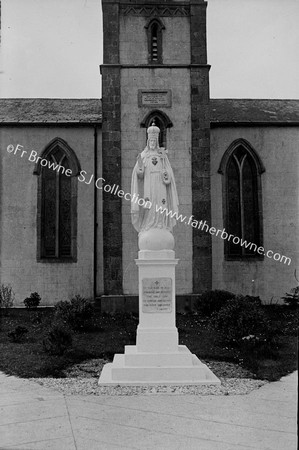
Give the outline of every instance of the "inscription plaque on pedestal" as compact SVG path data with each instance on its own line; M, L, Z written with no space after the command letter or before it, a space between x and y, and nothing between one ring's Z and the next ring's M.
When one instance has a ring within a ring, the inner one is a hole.
M171 105L171 90L144 90L140 89L138 92L138 103L139 107L153 107L157 106L164 107L170 107Z
M143 313L170 313L172 310L172 278L144 278L142 281L142 309Z

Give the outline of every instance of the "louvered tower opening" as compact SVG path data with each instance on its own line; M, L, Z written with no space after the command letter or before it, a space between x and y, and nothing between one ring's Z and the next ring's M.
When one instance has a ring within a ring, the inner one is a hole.
M152 28L151 51L151 57L152 61L158 61L158 26L157 24L153 24Z

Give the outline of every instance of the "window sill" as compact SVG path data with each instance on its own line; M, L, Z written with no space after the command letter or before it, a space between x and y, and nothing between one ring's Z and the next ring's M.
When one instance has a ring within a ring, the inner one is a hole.
M233 256L225 255L224 257L225 261L240 261L244 262L257 261L263 261L264 259L264 255L255 255L249 256L251 255L241 256Z
M40 263L60 264L65 264L76 263L78 259L74 258L37 258L37 262Z

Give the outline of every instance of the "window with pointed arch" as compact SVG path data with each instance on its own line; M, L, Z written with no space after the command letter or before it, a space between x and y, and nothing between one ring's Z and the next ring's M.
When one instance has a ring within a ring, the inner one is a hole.
M149 21L145 27L147 31L148 45L148 62L151 64L162 64L163 60L162 55L162 30L166 29L162 21L158 18L154 18L149 20Z
M171 128L173 125L172 121L170 119L167 115L167 114L161 111L157 110L149 112L141 123L141 126L146 128L146 129L154 123L160 129L159 140L159 146L162 147L167 147L167 128ZM147 133L145 139L146 141L147 139Z
M262 210L261 175L265 169L259 157L255 151L247 141L242 139L233 142L224 155L220 165L219 171L223 176L223 201L224 209L223 213L225 231L236 238L225 239L224 246L225 255L228 259L251 258L255 257L262 258L263 256L257 253L257 249L263 245Z
M77 259L77 185L78 183L77 176L80 172L80 164L74 152L63 139L56 138L49 144L43 152L35 168L34 173L38 175L38 201L37 224L37 258L40 261L57 262L75 262Z

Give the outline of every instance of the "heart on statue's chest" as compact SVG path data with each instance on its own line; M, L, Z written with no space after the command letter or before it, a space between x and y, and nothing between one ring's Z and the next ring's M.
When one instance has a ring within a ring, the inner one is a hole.
M151 160L153 165L156 166L158 162L158 161L157 157L152 157L152 159Z

